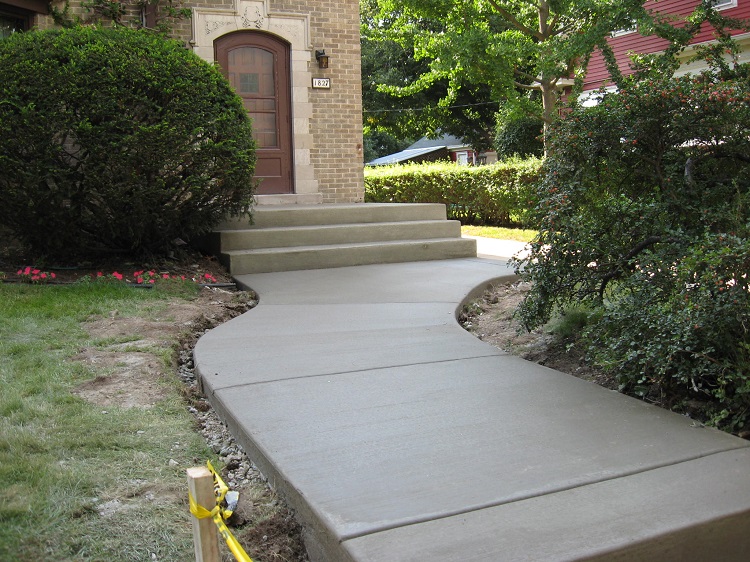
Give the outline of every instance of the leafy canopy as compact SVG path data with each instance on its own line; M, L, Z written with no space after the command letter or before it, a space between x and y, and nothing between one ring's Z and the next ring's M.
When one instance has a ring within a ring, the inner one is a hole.
M556 118L560 88L574 78L582 78L590 54L614 30L631 26L633 21L650 20L641 0L380 0L375 11L372 0L368 4L371 16L364 23L365 36L372 40L391 41L406 49L413 48L413 57L424 69L419 75L399 83L383 80L376 90L395 96L418 96L441 84L444 88L438 107L461 106L462 96L469 92L480 95L483 103L494 102L516 114L539 116L547 126ZM491 121L486 127L492 129Z

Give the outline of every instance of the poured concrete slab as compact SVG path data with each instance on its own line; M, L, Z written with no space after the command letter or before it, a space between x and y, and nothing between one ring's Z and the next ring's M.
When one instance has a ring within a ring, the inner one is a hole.
M364 561L414 561L439 560L448 562L513 561L557 562L563 560L636 561L641 562L692 561L742 562L750 559L747 535L750 524L747 509L750 493L747 468L750 464L750 450L744 448L604 481L519 501L368 535L347 541L343 545L349 559Z
M255 462L296 509L308 528L310 555L315 560L567 560L582 559L685 560L721 542L723 559L740 559L750 548L750 511L750 477L746 477L750 443L584 381L505 354L465 333L455 322L455 309L467 294L510 272L502 261L469 259L241 276L238 280L260 293L260 306L202 337L195 349L195 362L211 400Z

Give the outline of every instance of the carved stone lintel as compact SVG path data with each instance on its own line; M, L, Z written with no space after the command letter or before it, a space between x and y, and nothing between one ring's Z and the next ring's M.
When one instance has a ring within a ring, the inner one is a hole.
M233 21L229 20L205 20L205 35L209 35L221 28L227 26L232 25Z
M255 9L255 17L253 20L248 14L249 7L246 6L244 13L241 17L242 26L246 28L253 27L257 29L262 29L264 22L264 18L259 8L257 6Z

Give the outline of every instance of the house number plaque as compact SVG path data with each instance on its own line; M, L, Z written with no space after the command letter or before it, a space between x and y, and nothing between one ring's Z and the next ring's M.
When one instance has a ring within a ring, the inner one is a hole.
M312 87L319 89L330 89L330 78L312 78Z

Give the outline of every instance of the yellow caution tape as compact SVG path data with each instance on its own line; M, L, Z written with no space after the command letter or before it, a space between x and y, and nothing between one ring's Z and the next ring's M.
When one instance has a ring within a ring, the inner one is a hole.
M224 539L230 551L238 562L253 562L226 525L224 522L230 518L234 509L221 508L229 489L208 460L207 465L209 471L213 474L215 483L214 490L216 497L216 506L210 511L198 503L189 491L189 498L190 512L198 519L212 518L218 529L219 533Z

